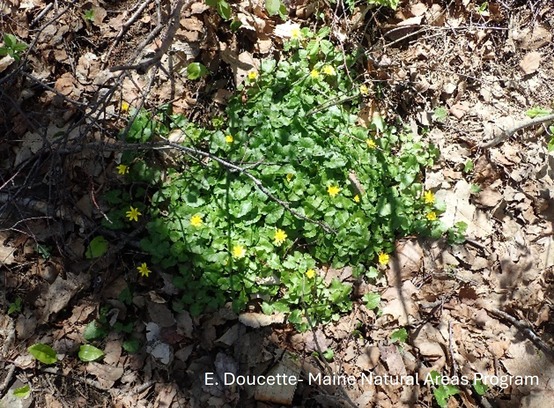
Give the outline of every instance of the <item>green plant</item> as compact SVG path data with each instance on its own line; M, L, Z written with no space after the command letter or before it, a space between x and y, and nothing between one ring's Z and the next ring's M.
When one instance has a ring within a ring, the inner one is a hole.
M440 106L436 108L435 109L432 116L433 120L440 122L444 122L448 115L448 109L442 106Z
M488 386L481 381L483 380L474 380L473 383L473 387L476 393L480 396L481 396L485 395L488 390Z
M89 259L101 257L103 255L107 252L109 243L103 236L97 236L91 240L85 252L85 258Z
M442 408L446 408L448 405L448 401L450 397L460 393L459 387L451 384L444 384L441 375L437 371L433 371L428 375L431 377L434 388L433 394L438 405Z
M265 0L265 6L267 11L270 16L278 15L284 20L286 19L287 15L287 10L285 6L281 0Z
M28 352L36 359L44 364L50 365L56 363L58 360L56 352L48 345L40 343L36 343L28 348Z
M232 15L232 11L230 5L224 0L205 0L205 3L210 6L215 8L218 13L222 18L226 20L230 20Z
M8 55L15 59L17 61L19 61L21 57L21 53L28 48L27 44L19 41L16 36L6 33L3 36L3 41L4 45L0 49L0 57Z
M398 6L399 2L399 0L367 0L367 3L371 5L383 6L388 7L394 10L396 10Z
M22 399L26 399L30 394L31 393L31 389L29 385L27 384L23 386L15 389L14 388L13 393L14 397Z
M10 315L16 313L20 313L22 309L22 299L18 296L15 300L15 301L9 304L8 313L7 311L8 315Z
M338 268L352 264L356 276L378 277L378 271L373 265L379 260L384 265L397 237L412 234L441 235L444 231L437 219L438 207L431 192L424 192L420 176L423 168L433 164L438 151L408 132L401 124L388 125L376 114L368 129L357 124L362 88L349 74L355 67L357 57L341 53L327 38L328 30L315 34L304 28L284 46L285 57L279 61L265 59L257 71L252 71L237 96L229 101L225 119L211 129L198 127L165 109L153 116L145 112L133 112L127 141L144 142L179 131L184 135L183 149L193 156L201 155L205 160L183 160L182 167L167 169L163 178L151 156L141 156L135 152L125 154L121 163L130 163L129 181L157 188L148 204L140 208L146 218L148 234L141 242L142 248L151 255L153 264L176 271L174 283L183 293L175 308L186 308L196 315L208 308L218 308L231 298L237 311L253 298L262 298L264 313L287 312L289 321L304 331L311 322L328 322L351 309L351 286L336 279L327 282L318 267L328 265ZM114 225L125 226L122 213L146 192L138 188L132 194L118 189L105 198L115 209L108 215ZM366 301L374 306L377 300L369 297Z
M52 249L50 246L39 244L37 243L36 247L37 251L42 258L46 260L50 258Z
M407 330L404 327L393 332L390 337L391 342L394 343L398 342L399 343L406 343L408 336Z
M104 356L104 352L101 350L91 345L87 344L80 346L78 354L79 359L84 362L90 362L95 361L99 359Z
M83 15L83 19L86 21L90 21L90 22L94 21L94 9L88 9L90 10L86 10Z
M208 74L208 71L206 67L202 64L197 62L193 62L187 66L187 78L190 80L196 80Z

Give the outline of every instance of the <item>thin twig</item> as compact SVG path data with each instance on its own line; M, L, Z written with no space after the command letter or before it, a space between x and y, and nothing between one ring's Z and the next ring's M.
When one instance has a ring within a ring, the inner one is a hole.
M509 128L505 128L501 129L501 133L491 141L484 143L479 147L484 148L488 148L493 147L499 144L505 140L511 137L518 131L529 127L554 121L554 114L550 114L548 115L536 117L532 119L522 121Z
M532 329L529 325L518 320L512 316L507 313L502 311L495 308L486 308L487 312L508 322L514 326L519 330L553 361L554 359L554 352Z
M133 69L140 73L144 73L155 64L160 61L164 54L166 54L173 42L174 37L180 25L181 10L185 4L185 0L178 0L176 5L171 14L168 25L168 29L160 47L152 57L135 65L118 67L113 67L109 70L113 71ZM186 9L191 4L191 0L187 0Z

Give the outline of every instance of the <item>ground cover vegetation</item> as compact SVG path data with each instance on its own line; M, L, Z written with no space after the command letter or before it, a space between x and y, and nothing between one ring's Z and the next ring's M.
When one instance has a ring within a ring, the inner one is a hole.
M132 111L127 141L141 143L164 140L181 132L183 152L189 155L177 168L158 168L147 155L128 152L123 155L118 170L134 188L112 190L105 198L114 206L104 225L116 228L132 226L140 214L147 219L147 233L140 243L151 256L151 264L176 272L175 285L184 292L175 306L197 315L209 308L215 310L231 299L236 311L242 311L248 302L258 298L265 313L283 312L288 314L288 320L302 330L308 329L309 319L315 323L328 322L351 309L351 287L335 279L326 284L320 271L323 266L341 267L353 265L357 278L377 278L377 264L387 264L396 238L412 234L438 237L446 231L437 220L441 210L431 191L425 191L421 182L424 168L432 165L439 152L421 138L414 137L402 122L386 124L376 111L365 126L359 123L360 108L369 94L368 87L356 79L359 57L342 53L328 39L328 29L314 33L307 28L293 32L279 60L263 60L259 70L249 72L245 82L228 104L224 116L214 118L212 128L202 128L167 110L153 117L145 112Z

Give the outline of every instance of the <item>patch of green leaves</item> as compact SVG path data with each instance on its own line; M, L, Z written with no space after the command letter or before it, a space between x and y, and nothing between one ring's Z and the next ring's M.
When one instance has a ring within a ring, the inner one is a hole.
M438 405L442 408L446 408L448 405L448 401L450 397L460 393L459 387L451 384L444 384L441 376L439 372L433 370L429 375L432 381L434 387L433 394Z
M406 342L408 338L408 333L406 329L402 328L395 331L391 334L390 339L392 343L406 343Z
M438 106L440 107L435 108L432 117L435 121L441 122L445 121L448 115L448 109L442 106Z
M22 309L22 299L18 296L15 300L15 301L9 304L8 313L7 311L8 315L9 315L17 313L20 313Z
M19 61L21 57L21 53L28 48L27 44L18 40L17 37L11 34L5 33L3 37L3 46L0 47L0 57L8 55L15 59L17 61Z
M94 9L88 9L90 10L86 10L83 15L83 19L90 22L94 21Z
M379 294L370 292L371 293L366 293L363 297L363 299L368 309L376 309L378 308L381 301L381 298Z
M36 359L44 364L50 365L56 363L58 360L57 355L54 349L48 345L40 343L36 343L28 348L28 352Z
M338 268L356 264L356 274L375 278L378 272L374 265L380 253L391 253L396 238L404 235L430 233L438 228L439 222L426 216L431 212L438 214L443 210L423 199L422 169L433 164L438 151L399 124L388 124L378 115L367 128L358 125L360 106L364 99L358 84L349 73L355 69L356 57L344 54L327 39L329 29L314 33L303 27L298 36L284 44L285 51L281 60L263 59L256 77L249 78L228 104L225 117L212 128L199 128L181 116L165 111L155 115L136 111L126 140L135 142L150 140L155 131L163 136L179 127L186 135L184 146L206 150L213 157L245 167L245 171L232 171L218 160L199 161L185 158L181 168L167 169L163 180L140 175L136 169L141 165L146 173L160 170L139 156L121 158L127 163L134 163L129 178L149 182L156 189L144 211L148 233L140 245L152 256L152 262L175 273L174 285L183 292L174 308L189 310L193 315L219 307L231 299L235 309L240 310L254 297L266 299L262 306L265 313L288 313L288 321L301 330L309 329L308 320L318 323L332 321L351 309L351 285L337 279L325 280L317 271L322 264ZM124 208L143 196L137 191L132 197L121 191L108 197L116 208ZM378 307L379 295L363 298L372 309ZM118 219L121 209L109 214L111 220ZM287 203L288 210L278 202Z
M286 19L287 15L287 11L286 7L281 0L265 0L265 6L267 11L270 16L278 15L284 20Z
M230 20L232 16L232 10L228 2L224 0L205 0L206 4L210 6L215 8L218 13L222 18L226 20Z

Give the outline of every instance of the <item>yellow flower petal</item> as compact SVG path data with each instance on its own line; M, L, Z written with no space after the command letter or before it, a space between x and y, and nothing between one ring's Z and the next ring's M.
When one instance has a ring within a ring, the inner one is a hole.
M310 76L312 79L316 79L319 78L320 74L319 76L319 71L315 69L314 69L310 71Z
M202 217L200 214L196 214L192 216L190 220L190 224L194 227L200 227L203 223Z
M148 277L151 271L149 269L146 263L142 263L141 265L137 267L137 269L140 275L144 277Z
M279 246L283 244L287 238L287 236L286 232L280 229L277 229L274 236L274 244L277 246Z
M233 143L234 139L232 135L226 135L225 138L226 143L230 144Z
M367 139L366 141L367 147L371 149L375 149L376 147L376 143L375 141L371 139Z
M238 244L234 246L232 250L232 256L235 258L239 259L243 258L246 254L246 250L242 245Z
M429 221L433 221L437 220L437 214L433 211L431 212L429 212L426 216L426 217Z
M357 203L359 203L360 202L360 198L358 194L356 194L353 198L353 200Z
M380 254L379 252L378 258L379 264L383 265L387 265L389 261L390 258L389 255L382 252Z
M247 75L249 80L251 81L255 81L258 77L258 73L255 71L250 71Z
M133 221L138 222L138 217L142 215L143 214L139 212L138 209L131 206L129 211L126 212L126 217L130 220L128 221Z
M326 75L332 76L336 75L336 71L335 71L334 67L330 66L331 65L327 65L322 68L322 72Z
M434 192L428 191L427 190L424 194L424 202L427 204L433 204L435 201L435 197L433 193Z
M369 90L367 86L365 85L361 85L359 88L360 93L363 95L367 95L369 94Z
M328 187L327 191L329 195L333 198L336 197L341 190L338 186L334 186L332 185Z
M306 271L306 275L308 279L313 279L315 277L316 273L314 270L315 269L309 269Z
M128 166L124 164L121 164L116 167L117 171L118 169L118 174L123 175L129 173L129 168Z

